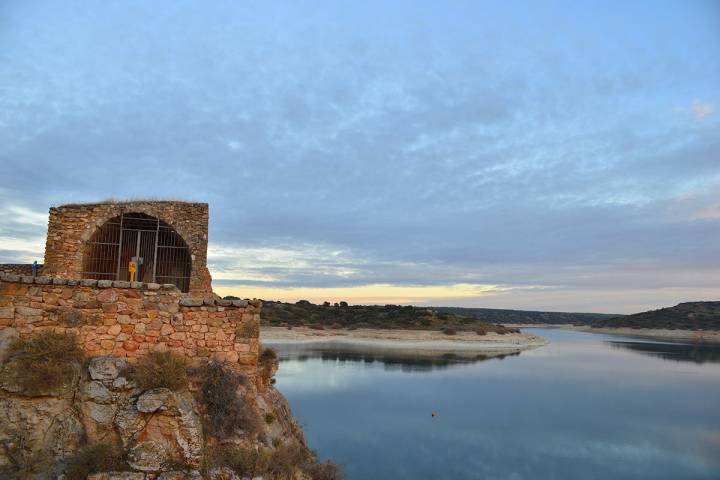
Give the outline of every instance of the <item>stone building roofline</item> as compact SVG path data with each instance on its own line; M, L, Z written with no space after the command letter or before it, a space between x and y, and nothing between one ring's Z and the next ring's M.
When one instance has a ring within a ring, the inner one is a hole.
M78 202L74 202L55 206L50 208L63 208L86 207L113 205L121 206L139 204L178 204L204 206L209 206L208 202L195 202L187 200L175 199L140 198L126 199L118 199L111 198L100 201Z

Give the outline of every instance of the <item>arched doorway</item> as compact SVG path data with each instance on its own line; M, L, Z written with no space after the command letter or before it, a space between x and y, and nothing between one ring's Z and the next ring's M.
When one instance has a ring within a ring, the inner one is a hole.
M189 281L191 270L191 257L187 245L180 235L170 226L157 218L141 213L124 213L109 220L94 233L86 245L82 276L84 278L111 280L129 280L128 264L134 257L139 265L136 274L136 281L175 284L182 292L189 291Z

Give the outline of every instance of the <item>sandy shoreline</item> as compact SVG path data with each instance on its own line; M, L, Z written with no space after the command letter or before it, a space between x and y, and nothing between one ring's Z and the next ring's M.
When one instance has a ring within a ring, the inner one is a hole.
M699 342L720 343L720 331L714 330L677 330L663 329L636 329L625 327L613 327L593 328L589 326L579 326L564 324L503 324L508 327L521 328L555 328L579 331L593 333L597 333L651 339L673 341L686 341Z
M309 343L318 344L362 346L385 349L410 350L441 353L448 352L496 352L500 353L515 352L544 345L548 342L543 337L527 334L508 334L502 335L491 333L481 336L473 332L460 332L456 335L449 336L437 331L415 330L365 329L348 330L344 329L316 330L305 327L296 327L290 330L284 327L271 327L263 326L260 333L261 341L276 344L300 344Z

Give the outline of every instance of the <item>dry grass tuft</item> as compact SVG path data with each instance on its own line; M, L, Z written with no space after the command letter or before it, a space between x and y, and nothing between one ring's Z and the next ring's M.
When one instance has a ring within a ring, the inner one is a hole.
M9 349L7 361L9 369L8 373L13 376L14 380L24 393L32 395L38 395L70 383L78 370L84 358L84 353L77 344L74 335L62 334L49 331L45 331L26 339L19 339L13 342Z
M152 352L143 357L138 363L130 368L127 374L142 390L149 390L155 388L166 388L177 391L187 386L188 382L187 369L187 363L185 358L171 352L167 351L165 352Z
M210 362L197 369L197 375L201 381L199 394L201 402L204 406L207 414L206 423L211 434L219 438L226 438L235 434L238 429L242 429L245 433L255 433L260 430L260 420L258 414L249 402L238 394L238 388L248 381L245 377L228 366L217 362Z
M80 450L72 457L68 459L65 474L66 480L85 480L90 474L99 472L128 470L128 466L126 462L126 454L118 447L113 445L101 443L86 446Z

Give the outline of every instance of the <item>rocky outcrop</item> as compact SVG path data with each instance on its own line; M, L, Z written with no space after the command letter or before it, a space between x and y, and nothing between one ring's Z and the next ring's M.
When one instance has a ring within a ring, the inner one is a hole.
M126 453L125 470L94 473L87 478L94 480L136 480L235 479L239 477L229 468L202 469L204 452L221 442L204 432L202 407L198 400L193 382L179 392L160 387L142 392L127 375L127 359L104 356L91 358L83 369L78 368L78 380L39 396L28 396L9 385L0 387L0 478L61 478L68 461L82 446L101 443L119 446ZM237 394L249 399L258 417L273 420L261 422L260 431L251 433L242 432L239 436L221 441L270 449L290 440L304 445L302 430L294 419L284 398L271 386L257 388L253 382L246 382Z

